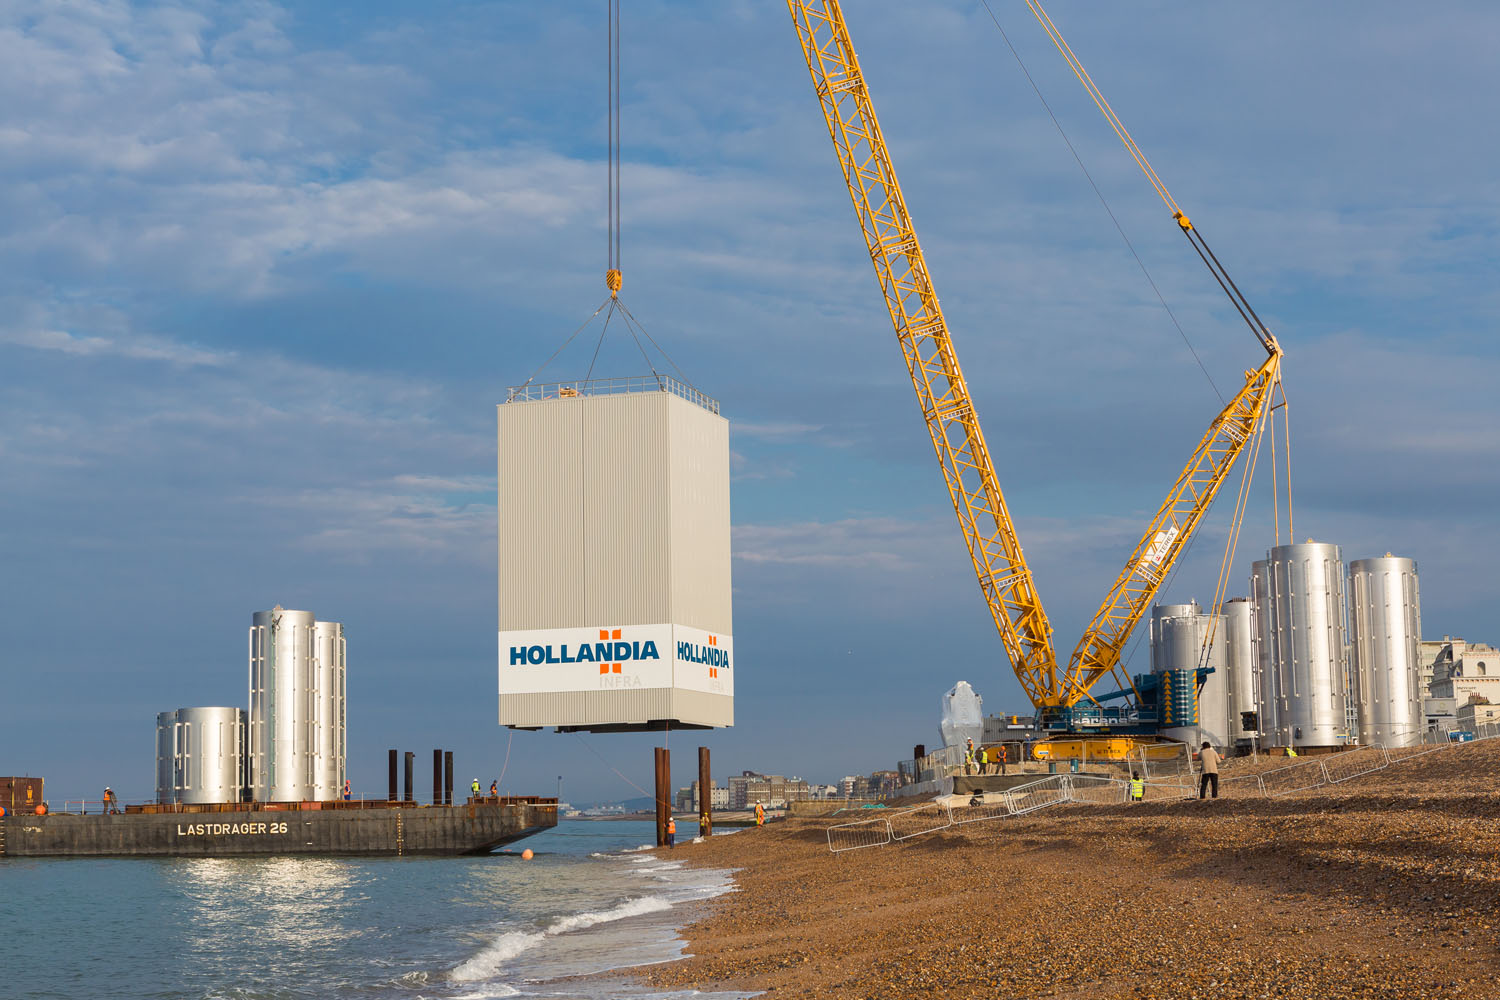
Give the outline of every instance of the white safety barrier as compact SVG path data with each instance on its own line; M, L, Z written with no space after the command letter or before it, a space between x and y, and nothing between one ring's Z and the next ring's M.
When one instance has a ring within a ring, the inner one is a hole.
M868 847L883 846L891 842L891 833L889 824L884 816L833 826L828 829L829 849L834 853Z
M1024 815L1039 809L1067 802L1066 775L1056 775L1015 787L1002 793L1002 797L1011 815Z
M997 793L992 796L986 795L981 803L977 805L972 804L952 807L950 811L955 825L962 825L971 823L1004 818L1012 814L1002 794Z
M1363 748L1334 755L1321 761L1328 782L1337 783L1385 768L1391 761L1384 746L1369 746Z
M981 804L949 806L934 802L828 828L829 850L835 853L903 841L958 825L1024 815L1062 804L1114 805L1128 802L1130 782L1127 778L1093 774L1066 773L1051 775L983 798ZM1220 775L1219 789L1234 796L1278 797L1346 781L1428 753L1500 737L1500 722L1477 727L1472 741L1428 743L1405 747L1368 746L1265 771ZM1138 768L1154 772L1145 783L1145 801L1158 803L1200 795L1198 776L1174 764L1152 767L1142 755Z
M953 825L952 811L946 806L933 802L911 809L899 811L887 817L888 827L893 841L901 841L925 834L939 831Z

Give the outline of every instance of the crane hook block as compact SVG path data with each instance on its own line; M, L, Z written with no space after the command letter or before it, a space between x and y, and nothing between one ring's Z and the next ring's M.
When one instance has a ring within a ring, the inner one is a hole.
M1174 212L1174 218L1178 223L1181 228L1185 231L1191 230L1193 227L1188 217L1181 211Z
M616 297L623 284L623 279L622 272L617 269L609 269L606 273L606 286L610 291L612 297Z

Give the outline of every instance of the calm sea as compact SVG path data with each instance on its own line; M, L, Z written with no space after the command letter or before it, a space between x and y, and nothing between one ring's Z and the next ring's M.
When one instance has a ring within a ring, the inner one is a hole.
M567 822L489 857L436 859L265 858L245 859L0 860L0 996L7 998L140 998L144 1000L397 1000L467 1000L527 996L562 998L738 997L742 994L662 993L560 978L667 960L683 953L675 928L686 919L685 905L731 889L727 872L684 869L665 849L643 850L653 834L650 822ZM695 824L683 822L680 835L691 838ZM537 855L527 862L518 853L527 846Z

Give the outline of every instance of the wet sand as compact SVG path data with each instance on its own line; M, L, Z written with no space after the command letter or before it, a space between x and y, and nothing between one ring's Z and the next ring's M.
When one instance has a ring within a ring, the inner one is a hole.
M1337 786L1270 800L1246 798L1111 806L1071 806L949 829L902 843L833 855L827 850L827 820L789 820L676 849L673 860L736 869L740 891L708 902L702 918L685 928L690 959L637 971L636 978L654 987L769 991L773 996L873 998L1185 998L1500 997L1496 928L1500 928L1500 740L1441 750Z

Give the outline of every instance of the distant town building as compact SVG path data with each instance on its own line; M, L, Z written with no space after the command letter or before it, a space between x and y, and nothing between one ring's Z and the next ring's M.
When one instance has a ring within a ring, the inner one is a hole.
M1458 727L1457 712L1477 697L1490 704L1500 703L1500 650L1482 643L1469 643L1460 638L1445 637L1445 643L1433 662L1433 677L1425 705L1430 727L1439 730Z
M1452 640L1450 636L1445 636L1440 640L1421 640L1418 644L1418 659L1421 689L1424 693L1428 691L1434 678L1435 663L1445 648Z
M699 782L695 781L689 786L678 788L674 802L674 808L679 811L699 812ZM730 789L724 786L710 785L710 804L712 809L717 810L728 809L730 801Z
M1482 695L1474 695L1471 700L1460 707L1456 714L1457 729L1472 732L1480 726L1500 721L1500 705L1492 704Z
M751 771L745 771L740 775L728 778L728 808L732 810L750 809L759 804L767 808L779 808L792 801L805 801L810 797L808 783L801 778L762 774Z

